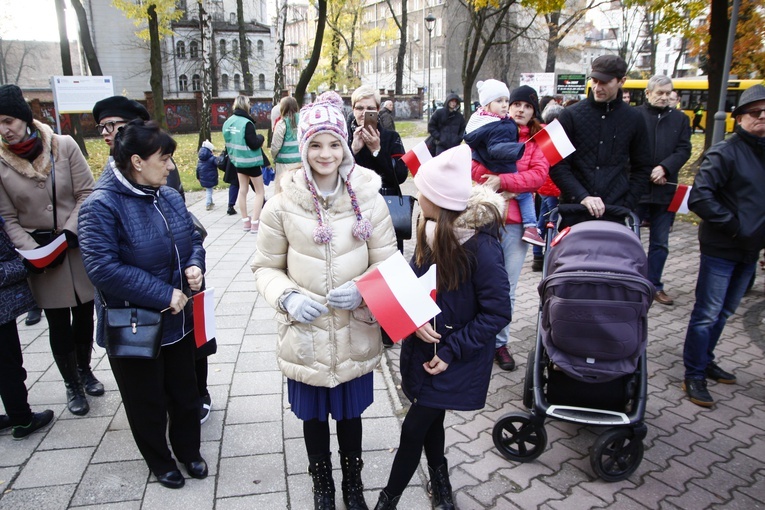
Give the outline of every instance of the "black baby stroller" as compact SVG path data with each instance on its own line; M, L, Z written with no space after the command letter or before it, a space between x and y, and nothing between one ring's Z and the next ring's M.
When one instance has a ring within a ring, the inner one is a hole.
M643 457L643 440L648 432L644 422L647 387L646 357L647 329L647 313L653 299L654 287L646 278L647 258L639 238L637 219L626 208L607 207L607 213L627 219L621 224L610 221L587 221L565 228L553 238L556 228L548 221L547 246L542 280L539 286L540 300L535 347L529 354L523 392L523 403L531 412L510 412L499 419L493 429L493 440L498 450L508 459L521 462L533 461L545 450L547 439L544 423L546 417L584 424L610 427L600 435L591 449L590 461L593 471L603 480L611 482L625 479L637 469ZM559 212L565 219L583 206L560 206Z

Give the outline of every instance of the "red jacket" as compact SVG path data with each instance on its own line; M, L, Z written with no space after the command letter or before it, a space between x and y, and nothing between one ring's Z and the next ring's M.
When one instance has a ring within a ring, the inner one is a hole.
M513 193L530 192L536 192L548 178L549 164L535 141L527 143L523 156L517 163L518 172L512 173L499 174L500 180L500 192L505 191ZM506 224L517 224L522 222L518 205L516 199L507 200ZM473 181L479 184L483 183L482 175L495 175L489 169L473 159L471 172ZM529 128L525 126L519 126L519 142L525 142L529 139Z

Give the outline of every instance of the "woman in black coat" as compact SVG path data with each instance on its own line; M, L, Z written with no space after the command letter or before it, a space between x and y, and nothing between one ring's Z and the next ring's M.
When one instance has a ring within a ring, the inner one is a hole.
M173 164L171 158L176 146L172 138L153 121L134 120L121 129L115 139L114 160L80 211L80 243L87 274L99 292L96 308L99 326L106 323L105 305L111 308L139 307L162 311L162 338L159 356L155 359L109 357L135 441L149 467L163 487L180 488L185 482L167 445L166 436L169 416L169 439L176 456L192 478L206 478L209 469L200 454L199 395L196 382L191 293L201 289L205 264L202 240L179 194L165 184ZM104 326L97 330L97 342L104 347Z

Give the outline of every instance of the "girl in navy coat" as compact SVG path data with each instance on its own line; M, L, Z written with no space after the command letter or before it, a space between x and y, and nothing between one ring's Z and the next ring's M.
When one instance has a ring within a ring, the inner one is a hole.
M498 235L502 220L500 213L503 198L483 186L471 186L471 152L469 146L461 145L441 154L421 167L415 178L422 212L418 227L417 247L411 265L419 277L435 264L437 275L437 303L442 312L402 342L401 371L404 392L412 404L403 422L400 442L387 484L380 496L375 510L395 509L400 497L418 466L424 448L431 480L433 506L437 509L454 509L447 463L444 456L445 442L444 421L446 410L476 410L484 407L492 369L495 335L510 321L509 285Z

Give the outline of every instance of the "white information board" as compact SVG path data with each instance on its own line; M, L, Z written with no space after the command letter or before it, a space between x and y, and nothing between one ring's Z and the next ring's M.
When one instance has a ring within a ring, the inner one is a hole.
M90 112L97 101L114 95L113 81L111 76L52 76L51 81L51 87L53 92L56 111L59 114Z
M533 88L537 91L539 97L546 96L551 96L555 94L555 73L521 73L520 81L520 85L527 85Z

